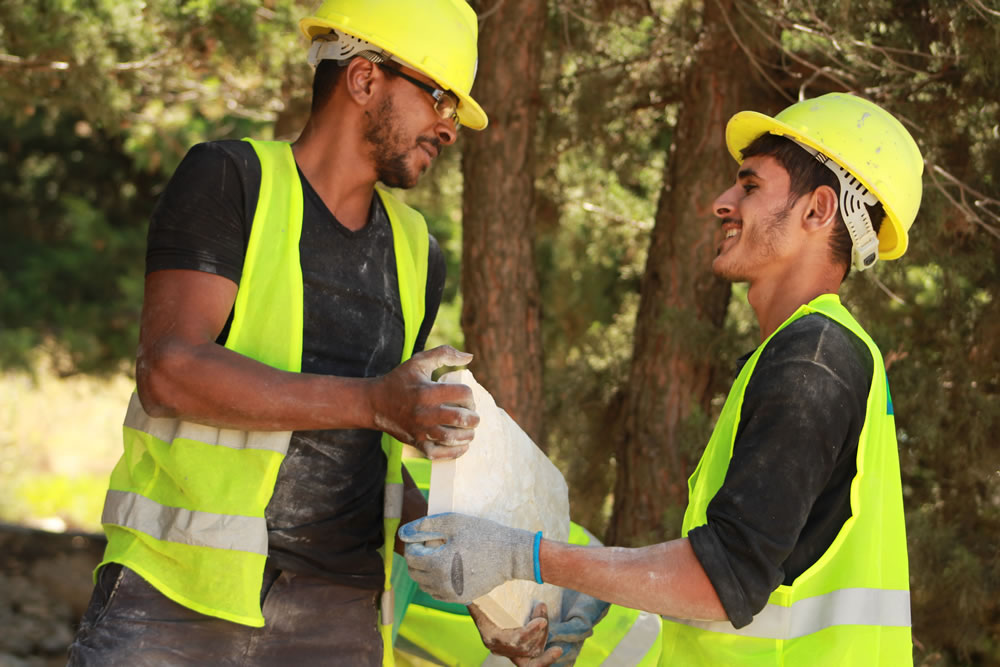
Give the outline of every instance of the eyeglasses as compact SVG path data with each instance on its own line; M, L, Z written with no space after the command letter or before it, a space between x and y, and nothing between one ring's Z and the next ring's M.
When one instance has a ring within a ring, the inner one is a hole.
M431 95L434 101L434 110L441 119L451 119L454 124L456 130L461 126L457 113L459 101L455 93L436 88L405 73L400 69L378 62L379 67L390 71L394 74L399 76Z

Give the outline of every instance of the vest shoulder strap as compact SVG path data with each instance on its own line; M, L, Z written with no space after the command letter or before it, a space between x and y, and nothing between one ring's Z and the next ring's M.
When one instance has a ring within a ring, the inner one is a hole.
M299 246L302 226L303 197L301 184L290 145L283 142L261 142L248 139L261 162L261 185L234 310L234 317L225 346L281 370L301 371L303 316L303 286Z

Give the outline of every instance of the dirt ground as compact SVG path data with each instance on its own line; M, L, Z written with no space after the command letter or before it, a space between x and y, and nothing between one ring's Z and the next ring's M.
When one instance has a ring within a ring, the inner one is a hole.
M66 651L89 600L92 588L91 572L99 561L104 549L104 536L83 533L54 533L8 524L0 524L0 667L47 667L66 664Z

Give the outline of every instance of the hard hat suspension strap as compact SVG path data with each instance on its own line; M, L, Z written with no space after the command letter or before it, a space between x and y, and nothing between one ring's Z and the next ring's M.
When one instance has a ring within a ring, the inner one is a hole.
M313 40L308 53L307 60L311 66L316 67L321 60L334 60L344 65L356 56L362 56L376 64L395 59L391 54L369 42L344 32L332 30L328 33L316 36Z
M879 240L874 231L866 205L873 206L879 203L879 199L849 172L826 155L809 146L797 141L798 145L814 156L819 162L831 170L838 178L840 185L839 203L841 214L853 243L853 265L858 271L863 271L874 265L878 258Z

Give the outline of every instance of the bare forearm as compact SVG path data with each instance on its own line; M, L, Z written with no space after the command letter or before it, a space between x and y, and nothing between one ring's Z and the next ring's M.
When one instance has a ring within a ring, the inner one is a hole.
M282 371L232 351L215 343L235 302L238 286L225 278L197 271L163 270L147 276L136 373L139 396L146 411L154 417L172 417L240 430L310 430L364 428L381 430L406 443L440 443L444 448L466 446L478 421L468 386L456 384L442 384L432 381L432 372L442 366L467 364L472 356L444 346L421 352L388 373L375 378L350 378Z
M222 427L246 430L310 430L336 428L374 428L366 390L371 380L284 372L212 343L191 346L175 345L173 350L164 342L158 350L140 350L137 366L137 381L139 394L145 408L153 416L179 418Z
M686 539L679 539L668 542L640 548L602 547L580 547L547 540L542 541L539 557L542 577L545 582L579 591L608 602L672 617L706 620L726 620L727 616L709 579Z
M428 504L422 493L413 480L405 465L401 470L403 481L404 491L402 512L400 525L404 525L409 522L418 519L427 515ZM394 549L397 554L404 555L404 544L397 535Z

